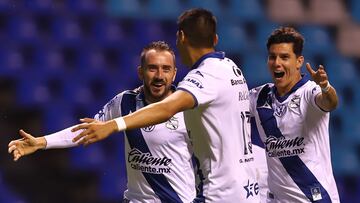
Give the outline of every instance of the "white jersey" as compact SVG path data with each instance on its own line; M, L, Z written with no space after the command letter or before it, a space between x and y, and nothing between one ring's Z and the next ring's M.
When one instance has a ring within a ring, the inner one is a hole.
M191 202L196 196L194 171L192 161L192 148L186 130L182 112L176 114L169 120L160 124L146 127L141 129L127 130L125 132L126 137L125 156L128 180L127 189L124 194L124 198L128 199L132 203L147 203L170 202L174 203L183 202ZM125 91L113 98L109 103L104 106L103 110L99 112L95 118L104 121L126 115L139 109L146 105L144 98L143 92L139 90L133 91Z
M268 186L268 169L264 143L262 142L256 126L255 118L251 116L251 130L252 150L254 158L254 164L258 174L257 174L259 186L260 193L260 202L263 203L269 202L267 200L267 196L269 191Z
M203 187L200 193L207 202L259 202L259 190L255 171L252 166L253 158L251 148L250 130L249 91L245 80L239 68L230 59L226 58L224 52L216 52L205 55L194 64L193 68L178 85L178 90L186 91L191 94L196 102L195 108L184 112L185 122L189 135L192 140L195 154L199 160L200 166L203 176Z
M287 95L280 97L276 94L276 87L272 84L267 84L257 88L252 89L250 93L251 107L251 112L255 115L257 127L262 140L265 144L269 173L269 180L268 180L270 192L268 196L270 202L339 202L339 197L332 171L328 128L329 120L329 113L322 110L315 104L315 97L322 91L316 83L302 78Z

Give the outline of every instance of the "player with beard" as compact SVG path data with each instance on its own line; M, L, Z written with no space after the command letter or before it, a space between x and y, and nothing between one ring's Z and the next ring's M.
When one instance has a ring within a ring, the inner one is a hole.
M188 136L186 130L182 111L167 119L165 122L140 129L125 130L125 151L127 171L127 189L124 194L124 202L138 203L143 202L171 202L175 203L186 202L190 202L194 199L196 194L192 147ZM174 53L171 49L165 42L160 41L151 43L142 50L141 57L141 64L138 68L138 76L143 82L143 86L132 90L128 90L119 94L106 104L102 110L92 119L86 119L87 122L96 121L107 121L120 116L124 116L148 105L163 100L174 92L175 88L172 84L176 76L175 57ZM35 152L40 149L63 148L77 146L72 140L76 134L70 132L72 127L50 135L35 138L22 130L19 132L23 139L13 141L9 143L9 153L12 153L15 161L24 156Z

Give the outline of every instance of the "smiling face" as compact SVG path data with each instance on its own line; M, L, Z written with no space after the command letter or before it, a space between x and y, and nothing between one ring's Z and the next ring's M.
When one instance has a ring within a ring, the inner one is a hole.
M301 80L301 72L300 70L304 60L304 56L296 56L293 50L293 43L279 43L277 44L273 44L269 47L267 64L275 85L277 89L279 95L282 96L289 92L296 83Z
M158 51L154 49L151 49L145 53L145 62L143 66L138 68L138 72L139 78L143 81L145 98L147 102L151 103L160 101L172 93L171 90L171 85L174 80L176 75L176 71L174 59L173 55L168 51Z

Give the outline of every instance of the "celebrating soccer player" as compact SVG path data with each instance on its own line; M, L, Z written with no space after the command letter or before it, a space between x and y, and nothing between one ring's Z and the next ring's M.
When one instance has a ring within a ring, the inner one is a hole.
M267 44L268 54L267 65L274 82L250 90L251 113L255 118L257 129L265 145L266 157L268 165L268 202L339 202L339 197L332 171L328 128L329 124L329 112L336 108L338 101L335 89L330 84L324 67L320 65L317 70L313 70L309 63L305 65L313 81L307 80L301 72L304 59L302 53L304 37L291 27L278 28L269 36Z

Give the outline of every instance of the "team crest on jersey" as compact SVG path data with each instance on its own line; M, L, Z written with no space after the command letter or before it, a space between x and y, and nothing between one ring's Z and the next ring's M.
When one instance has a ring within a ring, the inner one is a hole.
M144 130L146 132L150 132L154 130L155 129L155 125L150 125L152 126L148 126L141 129Z
M166 127L171 130L175 130L178 129L179 125L179 122L177 118L175 117L173 117L169 119L165 124Z
M289 109L293 112L297 114L300 114L300 103L301 99L299 95L295 95L290 101L288 104Z
M282 117L286 112L287 108L285 104L283 104L281 105L276 107L274 114L274 115L278 117Z
M291 100L289 103L289 108L299 108L300 106L300 100L301 100L299 95L295 95Z

